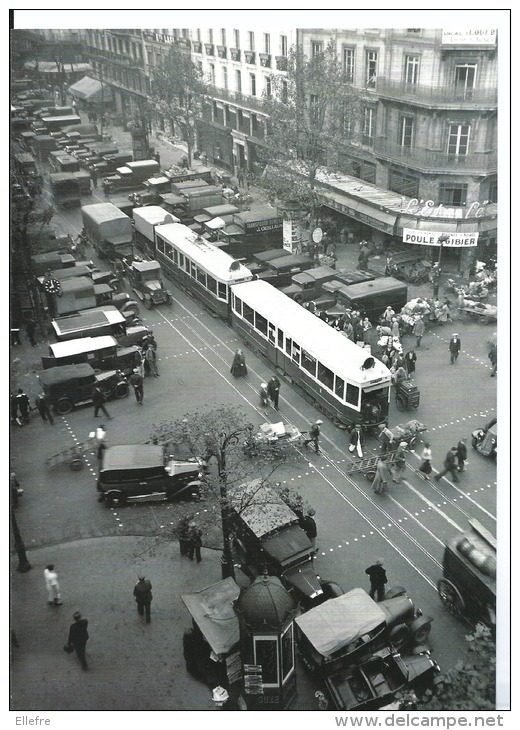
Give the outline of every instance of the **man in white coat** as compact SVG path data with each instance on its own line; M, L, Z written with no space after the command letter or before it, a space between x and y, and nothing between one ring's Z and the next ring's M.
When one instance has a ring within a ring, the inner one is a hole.
M62 605L60 589L57 572L56 574L53 564L49 564L44 571L44 577L48 595L48 603L55 605Z

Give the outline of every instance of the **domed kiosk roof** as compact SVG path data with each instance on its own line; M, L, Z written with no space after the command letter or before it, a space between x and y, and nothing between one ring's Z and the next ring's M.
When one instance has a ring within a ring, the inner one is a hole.
M242 592L235 605L236 609L244 623L251 629L272 628L278 628L284 624L290 614L296 607L296 603L277 577L264 575L255 579L253 583Z

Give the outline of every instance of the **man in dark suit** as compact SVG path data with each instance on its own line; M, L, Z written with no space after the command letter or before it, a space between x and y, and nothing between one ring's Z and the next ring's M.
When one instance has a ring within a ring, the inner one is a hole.
M279 408L278 404L279 402L279 393L281 384L279 380L275 374L270 379L267 384L267 393L273 404L273 406L277 411Z
M73 647L81 663L82 669L86 670L88 667L85 655L86 643L89 637L87 629L88 624L88 620L82 617L81 612L77 611L73 614L74 623L70 625L68 643L69 647Z
M136 600L138 613L141 615L146 615L146 622L149 623L151 619L150 612L152 596L152 583L143 576L140 576L137 583L134 588L133 593Z
M458 357L461 347L461 341L457 333L453 333L452 337L449 343L450 359L450 363L454 364Z
M380 559L376 559L374 564L368 567L365 572L369 577L371 586L369 594L372 599L377 594L376 601L383 601L385 594L385 585L387 582L386 572L383 566L383 561Z

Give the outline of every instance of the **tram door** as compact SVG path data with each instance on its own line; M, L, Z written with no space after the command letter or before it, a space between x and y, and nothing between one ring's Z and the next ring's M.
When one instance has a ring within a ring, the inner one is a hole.
M276 346L277 338L276 327L270 322L268 322L267 341L267 354L268 360L276 366L282 363L278 363L279 352ZM282 334L282 343L283 341L283 332ZM277 331L280 333L280 330Z

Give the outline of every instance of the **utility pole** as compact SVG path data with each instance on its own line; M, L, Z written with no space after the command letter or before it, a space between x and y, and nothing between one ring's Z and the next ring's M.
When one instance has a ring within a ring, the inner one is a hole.
M14 538L14 544L18 557L19 562L17 568L16 567L17 572L25 573L32 569L32 567L28 561L23 540L20 533L14 513L14 508L11 506L10 512L11 522Z

